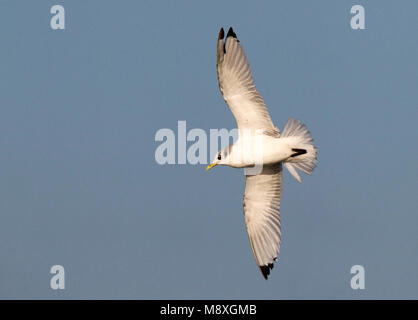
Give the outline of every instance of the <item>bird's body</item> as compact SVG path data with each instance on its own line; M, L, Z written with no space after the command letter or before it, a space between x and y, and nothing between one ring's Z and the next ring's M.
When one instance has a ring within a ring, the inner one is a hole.
M246 168L254 166L258 163L262 163L264 165L270 165L275 164L289 158L292 154L291 141L287 138L282 138L262 133L254 133L250 132L244 133L240 132L239 137L233 145L229 146L227 152L229 152L228 162L226 165L237 168Z
M281 224L279 212L282 187L282 165L286 167L295 179L302 181L296 169L310 175L316 166L316 158L317 152L310 134L305 125L297 120L289 119L282 133L274 125L262 98L255 87L247 59L234 31L230 27L225 42L223 28L219 32L217 47L217 70L220 91L233 114L238 125L239 137L235 143L220 150L215 157L214 161L207 167L207 171L217 165L223 165L239 168L252 168L256 171L246 171L246 183L243 203L247 230L252 250L256 261L264 277L267 278L278 256L281 239Z

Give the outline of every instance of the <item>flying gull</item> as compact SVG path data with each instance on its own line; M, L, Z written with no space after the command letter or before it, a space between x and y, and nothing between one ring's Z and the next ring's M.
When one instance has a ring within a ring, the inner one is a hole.
M246 168L246 182L243 203L246 226L252 251L256 262L263 276L266 280L278 256L281 239L281 224L279 212L282 187L282 164L286 167L290 173L297 181L302 182L297 170L310 175L316 166L317 158L317 151L310 133L304 124L297 120L290 118L287 122L282 133L273 123L262 97L256 89L245 53L234 31L230 27L224 42L224 31L222 27L219 33L217 45L217 72L220 90L223 97L233 114L237 123L239 134L236 142L224 148L217 153L212 163L207 166L207 171L217 165L224 165L239 168Z

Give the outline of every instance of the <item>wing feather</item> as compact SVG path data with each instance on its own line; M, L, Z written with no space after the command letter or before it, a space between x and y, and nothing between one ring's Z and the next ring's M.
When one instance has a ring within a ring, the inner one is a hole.
M278 130L274 125L262 97L256 89L252 76L248 61L243 49L232 28L230 28L225 41L223 40L224 36L224 32L222 27L218 36L217 53L217 71L220 91L233 114L236 120L239 129L265 129L278 134Z
M262 172L258 175L247 176L244 197L244 211L247 230L251 246L256 262L266 280L279 253L281 238L281 224L279 212L282 187L282 165L278 164L273 166L265 167Z

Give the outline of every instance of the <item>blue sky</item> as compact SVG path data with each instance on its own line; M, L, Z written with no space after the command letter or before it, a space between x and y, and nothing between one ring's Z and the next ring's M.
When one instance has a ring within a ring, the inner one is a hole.
M417 109L418 55L416 1L256 1L212 1L204 4L190 1L5 1L0 1L0 88L0 195L0 298L77 299L211 298L228 299L418 298L417 171ZM285 172L281 210L283 240L278 262L267 282L262 278L254 261L245 228L241 205L245 179L242 170L220 167L206 173L204 165L158 165L155 161L155 133L163 127L176 131L178 121L187 120L187 129L235 128L235 123L219 92L216 75L216 38L221 27L233 26L247 54L257 86L280 130L291 116L307 124L319 149L318 166L312 176L304 176L302 185ZM62 264L66 273L66 290L52 290L49 286L51 265ZM350 29L350 7L362 3L366 12L366 30ZM350 267L359 264L365 266L366 290L350 289ZM52 4L62 4L66 12L66 30L50 29Z

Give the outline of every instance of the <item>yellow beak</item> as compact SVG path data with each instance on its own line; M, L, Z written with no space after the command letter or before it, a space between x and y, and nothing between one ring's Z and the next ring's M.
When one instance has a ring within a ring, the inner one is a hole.
M207 171L216 166L218 164L214 163L211 163L213 164L209 164L206 168Z

